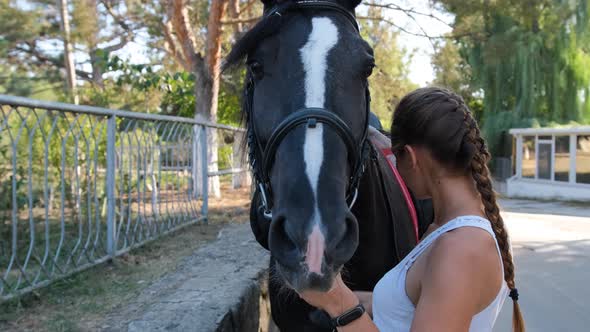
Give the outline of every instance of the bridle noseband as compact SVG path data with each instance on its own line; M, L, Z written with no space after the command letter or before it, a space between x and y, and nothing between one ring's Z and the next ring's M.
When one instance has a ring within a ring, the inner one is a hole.
M247 117L248 127L248 141L250 165L259 191L261 195L262 203L261 209L266 218L272 219L272 201L270 195L272 191L269 174L272 168L276 151L283 140L292 130L304 124L309 128L315 128L318 123L325 124L337 133L347 147L348 159L351 170L347 191L347 200L351 209L354 204L358 194L358 186L364 170L364 165L368 155L369 148L367 140L370 109L370 96L368 83L366 89L366 113L365 124L360 142L356 143L354 136L349 126L339 117L335 113L323 108L302 108L286 117L272 133L267 144L263 146L256 133L253 118L253 98L255 85L252 73L248 71L246 80L244 111ZM333 10L345 16L358 32L359 28L355 17L352 12L336 3L327 1L318 1L304 0L291 2L288 8L276 7L268 11L265 16L277 15L282 18L288 11L312 9L317 10Z

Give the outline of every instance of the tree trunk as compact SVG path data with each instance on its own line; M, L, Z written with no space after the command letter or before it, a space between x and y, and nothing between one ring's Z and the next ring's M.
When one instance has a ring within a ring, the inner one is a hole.
M196 102L195 119L199 121L216 122L217 104L217 97L219 82L217 82L217 92L215 92L213 80L201 71L206 70L204 66L195 70L202 72L196 75L197 78L195 86L195 98ZM208 172L214 172L218 171L218 139L217 130L213 128L207 128L207 146ZM209 193L218 199L221 195L220 190L220 184L218 176L209 177ZM201 174L200 170L201 165L199 162L197 173ZM200 186L196 188L198 193L202 193Z
M99 46L99 38L100 28L98 19L93 21L89 23L95 25L93 31L95 35L88 36L89 38L88 42L89 50L90 61L92 69L92 82L96 85L102 88L104 87L103 74L103 69L104 61L99 54L100 51ZM92 17L98 17L97 0L86 0L86 2L90 12L92 13Z
M102 66L102 61L97 54L97 46L95 45L94 44L93 49L90 53L90 60L92 67L92 79L93 83L102 88L104 86Z
M164 30L168 44L167 48L176 58L183 57L185 65L189 65L195 76L195 119L203 121L217 122L217 109L220 80L221 47L222 37L222 27L221 20L226 11L229 0L211 0L207 29L206 47L204 56L197 52L196 40L190 25L187 8L184 0L170 0L168 4L168 14L170 18L170 25L166 26ZM209 172L216 172L218 168L218 154L217 133L215 129L207 129L207 136ZM220 195L219 177L210 177L209 192L218 198ZM202 196L202 186L198 185L194 188L196 197ZM196 174L201 174L201 164L196 163ZM169 33L171 24L174 29L174 34ZM195 155L192 160L197 160Z
M240 0L229 0L229 13L232 19L238 19L240 10ZM243 30L243 24L238 22L233 24L234 34L235 36L239 35Z
M204 66L196 76L202 78L196 85L196 109L195 115L196 119L204 119L213 122L217 122L218 99L220 83L221 50L222 36L222 27L221 20L227 10L228 0L212 0L209 13L207 36L206 53ZM208 137L208 150L209 172L214 172L218 171L218 135L216 130L212 129L207 131ZM210 192L216 197L220 197L220 185L218 176L210 177Z
M71 37L69 17L67 0L57 0L57 6L60 12L61 20L61 28L63 33L64 53L65 66L66 74L67 88L72 97L74 104L78 104L79 100L76 89L76 81L75 66L72 43L71 42Z

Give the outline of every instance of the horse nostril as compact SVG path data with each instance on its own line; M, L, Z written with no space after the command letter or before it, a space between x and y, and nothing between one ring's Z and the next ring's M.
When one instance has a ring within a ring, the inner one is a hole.
M286 228L287 219L283 216L276 216L272 222L270 227L269 238L269 246L272 256L283 266L295 269L299 263L300 257L298 248L294 238L289 233Z
M355 217L351 213L347 213L344 222L346 228L340 239L334 239L335 246L328 249L327 255L335 266L342 265L351 259L358 245L359 239L358 223Z

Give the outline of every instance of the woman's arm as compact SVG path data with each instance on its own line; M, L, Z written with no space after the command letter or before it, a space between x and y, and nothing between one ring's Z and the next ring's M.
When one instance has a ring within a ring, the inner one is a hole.
M493 266L498 264L497 253L492 252L495 256L489 254L487 250L482 249L481 243L475 243L481 239L465 239L465 235L460 235L454 232L450 232L440 237L433 245L427 260L424 274L420 283L420 293L411 329L412 332L434 331L447 332L468 331L474 315L487 305L487 300L483 298L482 294L490 293L490 287L495 287L498 275Z
M362 291L354 291L354 293L357 297L366 310L367 314L372 318L373 317L372 310L372 300L373 294L372 292Z

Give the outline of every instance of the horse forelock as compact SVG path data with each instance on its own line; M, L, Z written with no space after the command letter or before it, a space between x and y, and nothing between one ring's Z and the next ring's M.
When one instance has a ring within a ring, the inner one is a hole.
M222 70L226 70L240 64L258 45L260 41L278 32L283 22L283 15L265 15L249 30L240 38L236 42L223 63ZM287 10L292 4L291 2L287 2L277 7L278 12Z

